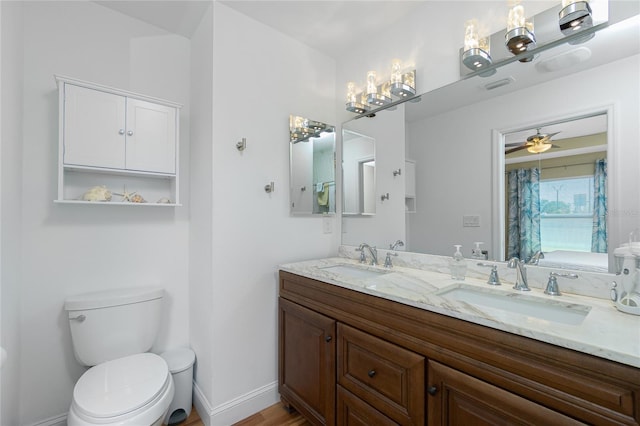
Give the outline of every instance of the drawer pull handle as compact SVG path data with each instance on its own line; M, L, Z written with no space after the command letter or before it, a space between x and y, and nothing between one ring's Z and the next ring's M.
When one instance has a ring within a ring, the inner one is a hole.
M428 393L433 396L437 393L437 389L438 390L436 386L432 386L427 389L427 391Z
M325 339L326 342L330 342L332 339L332 337L330 336L326 336Z
M371 378L372 378L376 375L376 371L375 370L371 370L368 372L368 376Z

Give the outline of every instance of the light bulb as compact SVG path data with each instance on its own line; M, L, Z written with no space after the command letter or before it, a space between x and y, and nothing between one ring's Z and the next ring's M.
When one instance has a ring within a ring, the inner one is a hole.
M376 72L374 71L368 71L367 74L367 92L366 90L367 95L373 94L377 94L376 76Z

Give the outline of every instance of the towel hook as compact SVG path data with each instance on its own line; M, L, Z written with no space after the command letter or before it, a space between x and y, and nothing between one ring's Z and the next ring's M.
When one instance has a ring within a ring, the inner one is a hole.
M270 182L269 184L265 185L264 189L266 193L270 193L274 191L274 182Z
M238 151L243 151L246 147L246 138L242 138L242 140L236 143L236 147Z
M401 175L401 168L398 169L393 171L393 176L395 177Z
M388 200L389 200L389 193L388 193L381 195L381 201Z

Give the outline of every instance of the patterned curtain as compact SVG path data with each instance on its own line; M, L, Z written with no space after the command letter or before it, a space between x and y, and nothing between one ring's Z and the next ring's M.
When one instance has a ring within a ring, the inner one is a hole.
M527 262L532 255L541 250L540 225L540 206L539 185L540 171L538 168L520 169L508 171L508 240L507 259L516 257Z
M600 159L595 161L594 188L594 195L593 218L592 236L591 251L597 253L607 253L607 241L607 159Z

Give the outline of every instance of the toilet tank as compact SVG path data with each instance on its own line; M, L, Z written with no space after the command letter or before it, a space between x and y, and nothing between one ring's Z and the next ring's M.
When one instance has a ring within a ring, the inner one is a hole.
M70 297L65 300L64 309L67 311L75 357L82 365L91 366L129 355L146 352L151 348L156 338L160 323L164 290L158 287L134 287L86 293Z

